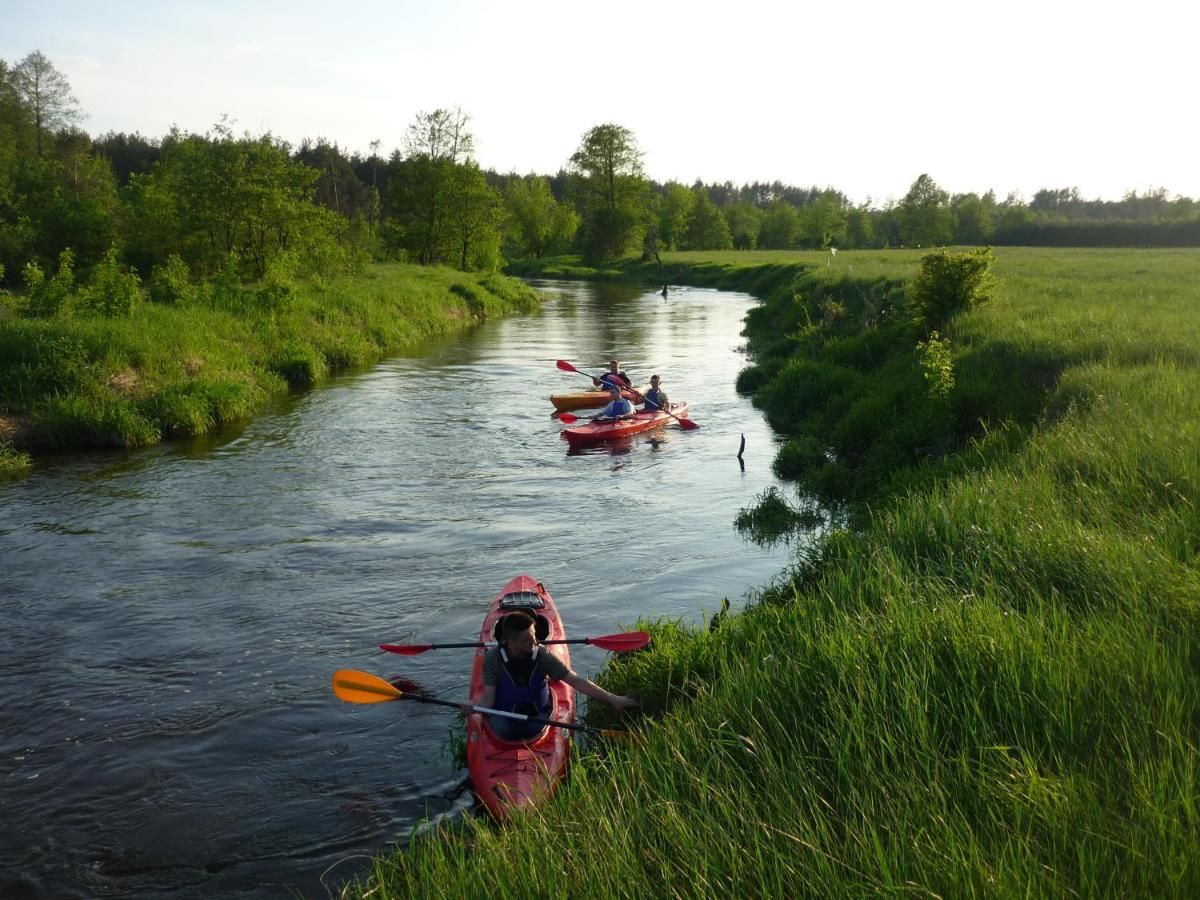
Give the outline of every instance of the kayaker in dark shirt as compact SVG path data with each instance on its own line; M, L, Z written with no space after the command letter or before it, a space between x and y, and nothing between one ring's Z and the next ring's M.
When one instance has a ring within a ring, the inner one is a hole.
M501 643L485 654L483 664L483 690L476 705L545 718L552 710L547 680L562 681L589 697L605 701L617 709L625 709L638 704L634 698L613 694L574 672L549 650L538 645L535 633L535 620L527 612L517 611L505 616L501 628ZM540 724L491 715L488 723L497 736L507 740L524 740L536 736L544 727Z
M627 388L632 388L632 382L628 375L620 370L620 365L617 359L611 359L609 366L609 371L603 374L598 378L593 377L594 385L599 388L606 387L611 384L616 384L620 387Z
M643 398L644 402L643 411L650 412L658 410L670 410L670 402L666 392L661 389L661 380L659 375L656 374L651 377L650 382L651 388L646 393Z

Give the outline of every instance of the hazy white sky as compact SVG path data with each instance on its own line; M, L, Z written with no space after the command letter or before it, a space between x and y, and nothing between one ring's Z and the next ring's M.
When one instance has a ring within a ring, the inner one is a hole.
M1199 5L1194 1L937 0L829 2L561 0L436 0L335 3L324 0L131 0L0 0L0 57L12 64L36 48L67 76L88 117L81 125L94 135L111 130L161 137L171 126L202 133L227 113L238 131L269 132L293 142L321 136L364 155L377 138L385 154L398 147L416 112L457 105L470 115L480 164L501 171L553 173L566 164L587 128L612 121L634 131L650 177L660 181L772 181L839 188L855 202L901 197L922 172L950 192L1018 191L1028 200L1038 188L1077 187L1086 198L1115 199L1156 187L1200 199Z

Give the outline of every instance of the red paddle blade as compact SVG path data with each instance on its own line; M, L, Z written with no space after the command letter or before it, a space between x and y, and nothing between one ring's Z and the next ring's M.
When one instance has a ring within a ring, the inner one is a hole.
M565 424L571 424L578 421L578 417L572 414L563 412L559 414L558 418Z
M570 363L564 360L560 359L556 361L556 368L564 371L583 374Z
M379 644L380 649L391 653L412 656L421 654L434 648L432 644L401 645L399 644Z
M630 632L594 638L587 638L585 643L615 652L627 652L643 648L650 643L651 636L645 632Z
M681 417L677 419L680 426L683 430L694 430L700 427L697 423L689 419Z

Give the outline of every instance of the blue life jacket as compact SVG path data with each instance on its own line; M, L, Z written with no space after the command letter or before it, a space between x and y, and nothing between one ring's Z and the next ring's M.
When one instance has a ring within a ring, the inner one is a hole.
M659 399L662 393L660 389L653 388L644 394L645 408L649 410L657 410L663 408Z
M611 418L615 418L632 413L634 411L633 404L627 399L622 397L610 402L604 409L602 415Z
M541 648L535 647L532 658L527 660L510 660L505 650L501 647L502 672L497 684L495 703L497 709L530 715L547 716L553 710L549 686L538 657Z

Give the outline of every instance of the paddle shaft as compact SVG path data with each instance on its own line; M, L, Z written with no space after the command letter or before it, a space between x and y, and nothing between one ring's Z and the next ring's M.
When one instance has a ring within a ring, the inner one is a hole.
M455 643L432 643L413 646L419 646L424 650L460 648L492 648L497 646L497 642L457 642ZM582 639L565 639L538 641L539 645L552 644L590 644L595 642L589 638Z
M557 639L541 642L549 644L585 644L595 646L608 651L619 652L627 652L640 649L650 642L650 635L645 632L623 632L618 634L578 639ZM409 656L418 655L435 649L458 648L491 648L497 646L496 642L458 642L452 643L398 644L379 644L380 650Z
M582 725L569 723L543 717L538 717L491 708L445 700L413 694L404 694L405 698L419 702L459 709L469 713L479 713L538 724L548 725L565 729L596 733L601 730Z

